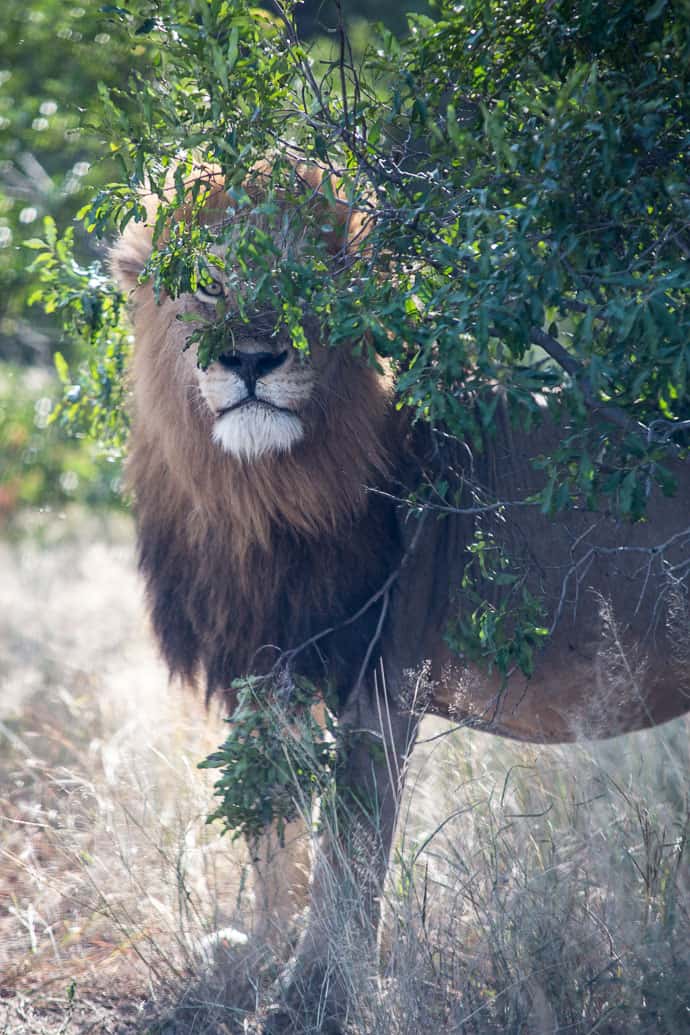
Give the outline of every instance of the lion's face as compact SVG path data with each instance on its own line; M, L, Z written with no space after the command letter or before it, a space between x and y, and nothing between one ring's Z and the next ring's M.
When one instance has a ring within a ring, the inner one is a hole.
M242 308L233 253L233 203L216 171L210 170L204 175L211 192L203 210L195 216L207 226L224 228L211 250L224 262L208 265L206 283L194 293L173 296L155 292L150 282L140 280L152 250L152 228L157 217L157 198L146 196L147 220L141 224L131 221L111 251L111 268L122 289L129 292L137 342L133 361L136 419L151 441L158 440L173 464L180 445L193 451L196 464L202 454L212 464L232 458L244 465L294 451L297 464L308 456L313 466L317 455L330 459L342 450L354 466L363 465L358 475L360 489L366 478L364 472L385 467L380 435L389 405L392 382L389 371L369 366L358 343L331 349L322 344L323 329L307 315L304 331L309 344L308 353L295 349L287 336L275 333L275 313L260 314L244 324L240 319L223 324L224 337L219 356L205 369L199 366L197 350L190 342L201 325L219 321L219 311L235 313ZM326 252L342 264L350 233L360 240L363 222L343 200L342 207L327 206L322 199L322 170L298 166L298 182L317 215L316 230L325 232ZM250 222L275 237L276 256L298 255L308 241L307 227L297 219L276 221L253 213ZM246 183L254 201L261 201L265 192L260 172ZM258 464L259 468L275 475L275 464ZM203 445L198 433L208 436ZM177 215L188 218L183 208Z
M201 396L213 419L212 437L219 447L241 460L253 461L265 454L287 452L304 437L304 410L311 398L315 384L315 370L311 358L299 352L284 338L273 336L268 326L262 327L260 320L246 325L239 324L228 336L227 349L205 371L196 366L195 376ZM219 279L196 293L195 304L201 319L214 319L213 305L224 292L223 282Z
M304 435L303 419L300 414L311 395L314 380L311 365L290 346L267 349L266 342L249 337L239 339L232 350L225 353L205 371L197 371L200 392L213 416L213 439L224 450L240 459L254 460L265 454L289 451Z
M341 358L335 351L313 343L308 353L295 349L286 334L276 334L274 314L251 318L248 324L236 319L225 325L223 351L205 370L199 365L196 348L189 339L198 328L218 320L217 303L224 298L226 308L233 311L235 301L218 273L214 270L214 280L193 294L184 294L175 299L167 297L154 307L151 289L146 285L135 290L150 301L142 308L136 296L134 302L140 327L149 327L151 317L160 323L158 332L161 369L174 370L186 400L202 418L202 426L208 430L214 447L244 462L253 462L263 457L290 452L315 426L314 413L330 382L336 380ZM160 398L149 395L146 408L158 410ZM168 393L162 377L155 382L161 393Z

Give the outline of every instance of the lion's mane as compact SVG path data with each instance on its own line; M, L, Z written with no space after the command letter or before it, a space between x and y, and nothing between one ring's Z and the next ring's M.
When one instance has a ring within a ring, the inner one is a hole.
M350 659L363 656L377 616L368 612L356 623L347 622L382 584L399 550L393 506L366 488L383 484L395 459L391 433L391 386L384 374L340 349L330 357L304 416L306 436L292 451L248 463L223 452L211 439L211 415L189 388L181 358L185 332L177 320L179 302L165 296L157 302L150 284L137 281L151 250L151 226L155 212L152 205L147 223L131 223L111 253L112 268L119 282L133 293L136 346L132 369L134 408L127 477L135 502L140 567L145 577L154 628L171 672L188 681L203 677L208 691L228 691L233 678L265 670L276 662L279 652L296 648L328 628L338 629L299 655L300 672L319 676L324 670L343 689L352 678ZM230 204L218 182L205 211ZM347 231L341 218L341 240Z

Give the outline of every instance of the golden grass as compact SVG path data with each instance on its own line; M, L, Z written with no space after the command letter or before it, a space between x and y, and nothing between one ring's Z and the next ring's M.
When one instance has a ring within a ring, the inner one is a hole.
M218 743L218 726L191 697L170 686L149 638L139 581L134 570L130 523L119 521L53 528L58 519L49 518L16 543L0 543L0 669L3 683L0 740L0 992L5 998L21 993L75 1011L75 1004L121 986L123 1001L133 994L141 1001L150 998L151 980L159 986L188 978L199 939L234 915L245 860L203 822L211 804L210 778L196 770L196 762Z
M214 777L195 766L224 736L218 719L169 683L149 638L128 521L47 516L13 542L0 542L0 673L0 1035L72 1035L77 1032L122 1033L242 1032L243 1020L276 975L276 961L265 947L228 948L222 969L208 972L198 952L201 938L223 925L242 926L247 907L244 853L204 824ZM465 731L442 737L443 724L426 721L411 772L387 899L381 983L363 982L351 1030L359 1035L416 1035L428 1032L467 1033L685 1035L690 1031L690 866L688 858L689 727L686 721L602 744L552 748L520 745Z

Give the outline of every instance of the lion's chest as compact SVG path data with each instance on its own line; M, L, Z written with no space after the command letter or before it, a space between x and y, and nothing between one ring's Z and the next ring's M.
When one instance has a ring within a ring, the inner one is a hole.
M334 689L345 695L363 662L378 621L380 606L377 594L388 574L393 559L390 543L380 543L380 551L354 549L352 542L309 543L288 541L283 550L255 558L253 576L228 606L235 619L226 629L226 645L232 644L232 667L236 676L264 671L287 655L294 670L322 682L325 678Z
M288 654L293 669L323 685L325 681L341 695L346 695L364 660L380 614L379 590L398 560L397 526L380 510L365 515L357 526L349 526L346 534L313 540L284 531L276 532L268 549L255 544L239 561L232 548L232 529L214 529L191 549L159 551L150 567L144 553L142 563L147 572L157 631L171 668L185 675L203 670L210 691L227 689L234 680L250 674L264 674Z

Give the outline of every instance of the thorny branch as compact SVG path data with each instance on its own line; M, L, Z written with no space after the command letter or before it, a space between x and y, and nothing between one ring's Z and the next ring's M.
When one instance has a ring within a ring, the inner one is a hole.
M622 545L613 547L591 546L578 558L573 560L562 580L560 597L551 622L549 632L551 636L562 616L565 606L570 585L574 582L575 592L574 606L577 607L579 588L596 558L607 557L639 556L641 563L640 570L645 572L635 612L639 611L654 565L657 564L670 581L678 581L686 579L690 573L690 558L674 565L669 563L665 556L671 548L690 542L690 525L663 542L650 546L630 546ZM654 619L658 615L661 597L654 604ZM585 536L580 538L571 549L571 554L574 549Z
M494 513L512 507L534 507L540 502L535 499L497 500L490 503L480 504L465 507L434 503L429 501L412 501L404 497L393 494L377 488L369 487L367 491L372 494L386 498L398 504L405 504L411 512L418 513L429 511L434 511L440 514L449 514L471 516Z

